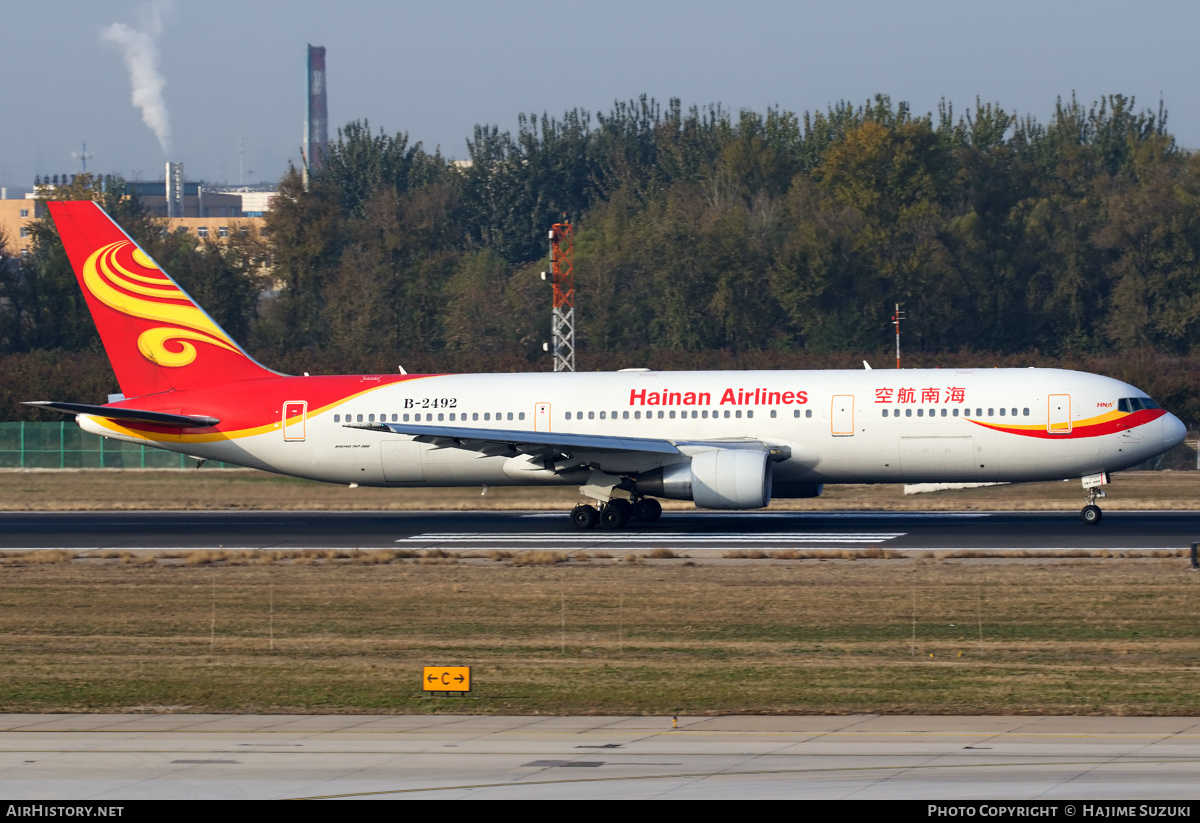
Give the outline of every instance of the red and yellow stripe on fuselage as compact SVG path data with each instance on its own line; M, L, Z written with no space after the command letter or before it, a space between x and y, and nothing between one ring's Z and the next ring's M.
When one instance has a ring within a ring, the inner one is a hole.
M1078 439L1095 437L1122 432L1150 423L1167 413L1161 409L1146 409L1133 412L1110 411L1098 416L1074 422L1070 430L1058 432L1050 431L1045 424L1023 425L1007 425L987 422L972 418L970 422L993 431L1041 439Z
M339 405L387 386L411 380L423 379L436 375L362 375L347 376L282 377L248 381L210 388L165 393L149 398L135 398L110 405L181 414L202 414L222 420L218 426L183 430L92 416L97 425L122 437L149 441L171 447L187 443L199 444L235 440L267 433L291 422L283 417L284 403L303 399L307 404L306 416L310 419Z

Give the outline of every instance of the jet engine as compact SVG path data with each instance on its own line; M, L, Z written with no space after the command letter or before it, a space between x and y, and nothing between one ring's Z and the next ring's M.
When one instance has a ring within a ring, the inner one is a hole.
M743 509L762 508L770 503L772 492L772 466L768 451L746 449L718 449L694 455L689 463L678 463L641 473L635 480L635 491L639 494L671 499L693 500L697 507L717 509Z

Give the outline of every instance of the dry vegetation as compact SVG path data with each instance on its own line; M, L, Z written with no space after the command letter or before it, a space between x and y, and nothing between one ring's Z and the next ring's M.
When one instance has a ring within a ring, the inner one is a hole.
M1194 686L1200 669L1200 578L1181 557L1004 559L937 555L898 558L858 551L844 558L786 559L787 553L729 559L667 558L652 552L615 558L540 552L448 556L437 551L311 551L297 552L9 552L0 559L0 712L155 710L291 712L704 713L745 712L839 713L868 712L1123 714L1200 714ZM430 699L419 688L421 665L473 665L476 690L466 699Z
M568 509L581 500L575 488L493 488L482 496L479 487L452 489L408 489L350 488L247 470L204 469L163 471L133 470L0 471L0 509L18 511L147 510L457 510ZM771 510L828 510L851 509L898 510L1079 510L1084 498L1078 479L1068 482L1018 484L907 495L900 484L827 486L824 496L813 500L775 500ZM1200 472L1188 471L1117 473L1104 507L1110 509L1200 509ZM692 510L690 502L662 501L668 510Z

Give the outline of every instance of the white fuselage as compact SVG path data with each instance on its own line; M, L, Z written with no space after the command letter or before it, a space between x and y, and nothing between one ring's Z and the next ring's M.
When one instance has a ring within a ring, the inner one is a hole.
M293 415L286 419L283 407L268 430L198 443L165 436L148 441L153 445L193 455L323 481L381 486L431 486L581 484L587 471L553 471L526 456L437 447L404 434L346 427L374 422L516 431L541 431L661 439L678 444L681 455L579 449L570 455L575 463L612 475L630 475L682 461L715 441L752 440L779 447L786 456L772 467L777 490L789 484L1026 481L1068 478L1128 468L1165 451L1182 439L1184 426L1170 414L1122 427L1112 421L1119 399L1145 395L1128 384L1098 375L1054 369L939 369L927 370L660 372L492 374L430 376L387 385L373 385L371 376L362 377L361 389L347 399L319 407L305 396L305 378L286 378ZM82 415L79 424L91 432L147 443ZM298 421L294 403L307 404Z

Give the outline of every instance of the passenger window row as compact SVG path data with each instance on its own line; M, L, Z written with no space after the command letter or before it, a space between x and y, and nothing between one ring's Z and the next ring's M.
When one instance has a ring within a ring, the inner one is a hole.
M1030 417L1030 408L1026 407L1020 410L1017 408L999 408L998 413L1000 417L1011 416L1016 417L1020 411L1021 416ZM962 408L962 417L984 417L984 408L976 408L973 416L971 408ZM940 408L940 417L958 417L960 413L959 407L949 409L945 408ZM926 417L926 409L918 407L915 411L915 417ZM939 409L931 408L927 410L929 418L939 416ZM987 408L986 417L996 416L996 408ZM914 411L912 407L904 409L906 417L914 417ZM899 417L901 410L894 407L891 411L891 417ZM881 412L884 418L889 417L889 409L885 408Z
M376 422L377 415L373 414L345 414L345 422ZM513 420L523 421L526 417L525 412L511 413L496 412L494 421ZM411 414L412 422L432 422L436 419L433 412L424 413L424 421L421 412ZM448 417L449 422L468 422L468 413L461 413L449 412ZM399 414L393 413L390 417L390 422L410 422L410 413ZM446 413L436 413L437 422L445 422L447 418ZM388 414L378 414L378 422L383 423L388 422ZM470 418L472 422L480 421L481 413L471 413ZM493 414L484 412L481 419L490 422ZM334 423L342 422L342 414L334 414Z
M334 423L350 422L387 423L389 414L338 414L333 417ZM631 419L631 411L594 412L590 411L586 413L588 420L601 419ZM689 411L659 410L656 419L689 419ZM495 421L523 421L527 418L524 412L498 413L494 417ZM421 413L411 414L411 422L434 422L435 416L433 412ZM492 422L492 413L470 413L470 422ZM448 412L448 422L468 422L468 413ZM743 419L743 409L731 410L725 409L723 419ZM709 410L690 410L690 419L710 419L710 414ZM399 414L391 413L389 422L410 422L410 413ZM565 412L565 419L583 420L585 412ZM447 413L436 413L436 422L447 422ZM632 419L643 419L642 410L633 410ZM722 414L720 410L712 410L711 419L718 419ZM746 409L744 416L748 419L754 418L754 410ZM645 411L645 419L654 419L654 411ZM812 409L805 409L803 417L812 418ZM794 418L801 418L801 410L793 409ZM777 412L773 408L770 412L771 418L776 418Z
M596 412L592 411L586 412L586 419L590 420L599 419L631 419L643 419L642 410L626 411L621 412L611 411L611 417L604 411ZM657 413L657 419L689 419L689 410L683 410L678 412L674 410L666 411L660 409ZM709 410L690 410L690 419L710 419ZM743 411L739 409L733 411L724 409L724 419L743 418ZM573 412L567 411L564 416L566 420L583 420L585 413L581 411ZM655 419L655 411L645 411L645 419ZM718 419L721 415L718 410L712 410L711 419ZM753 410L746 410L745 417L754 418Z

